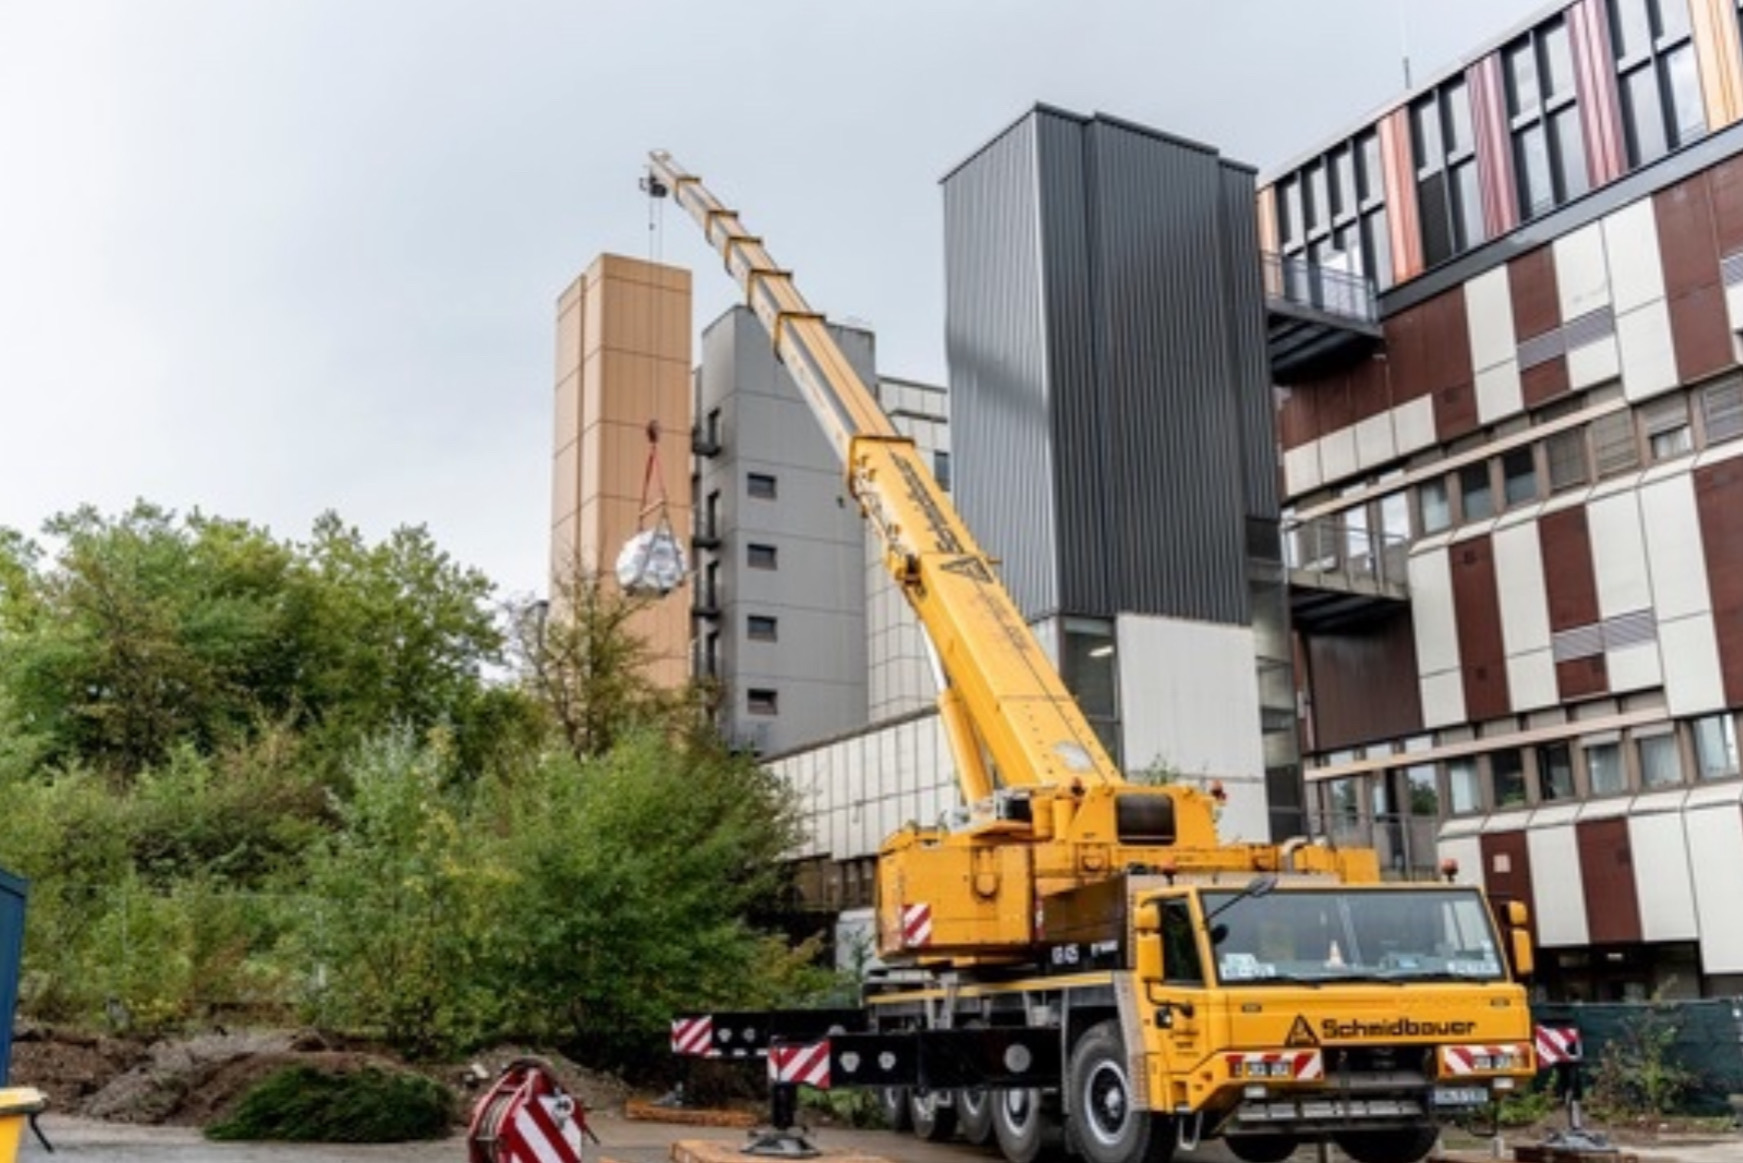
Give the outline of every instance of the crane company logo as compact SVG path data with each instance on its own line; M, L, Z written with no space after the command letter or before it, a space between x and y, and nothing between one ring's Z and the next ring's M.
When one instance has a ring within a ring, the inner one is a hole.
M1469 1035L1476 1029L1476 1023L1465 1021L1419 1021L1406 1017L1371 1022L1357 1021L1340 1022L1336 1019L1324 1019L1321 1024L1321 1038L1328 1039L1387 1037L1432 1037Z
M1304 1015L1297 1015L1290 1029L1284 1044L1291 1047L1316 1046L1320 1043Z

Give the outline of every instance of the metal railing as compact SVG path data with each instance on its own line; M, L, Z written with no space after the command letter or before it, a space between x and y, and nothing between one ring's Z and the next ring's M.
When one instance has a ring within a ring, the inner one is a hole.
M1286 524L1283 528L1284 560L1292 574L1312 585L1316 581L1339 588L1353 588L1359 583L1404 592L1407 588L1408 539L1398 534L1387 534L1349 525L1336 515Z
M1299 256L1287 256L1265 251L1261 256L1265 295L1267 299L1278 300L1328 314L1342 316L1370 324L1377 322L1377 299L1372 281L1363 275L1322 266Z

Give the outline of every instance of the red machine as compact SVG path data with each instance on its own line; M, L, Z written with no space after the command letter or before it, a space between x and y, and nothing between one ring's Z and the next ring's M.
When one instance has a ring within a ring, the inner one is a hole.
M468 1163L582 1163L582 1137L599 1142L587 1124L585 1108L564 1090L547 1062L536 1058L518 1058L506 1065L494 1085L475 1104L468 1132Z

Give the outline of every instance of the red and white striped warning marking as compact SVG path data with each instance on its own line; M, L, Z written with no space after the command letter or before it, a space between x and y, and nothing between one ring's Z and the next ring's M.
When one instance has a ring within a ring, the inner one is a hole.
M1325 1076L1322 1051L1296 1051L1225 1054L1225 1060L1233 1077L1278 1078L1305 1081L1319 1080Z
M1463 1045L1443 1047L1441 1052L1446 1074L1459 1076L1500 1070L1512 1070L1530 1066L1530 1048L1522 1044L1497 1044L1493 1045Z
M906 905L903 910L902 922L904 947L911 948L924 946L930 943L933 931L931 905L922 903Z
M1582 1060L1582 1053L1578 1027L1556 1027L1539 1025L1535 1027L1535 1046L1539 1068L1562 1063Z
M768 1055L769 1077L772 1082L808 1085L818 1089L830 1089L830 1059L828 1041L797 1045L778 1044L771 1048Z
M512 1163L580 1163L581 1154L578 1130L566 1123L560 1127L553 1111L553 1100L546 1097L522 1105L514 1117L514 1129L518 1142L513 1143Z
M719 1056L713 1044L713 1027L711 1014L674 1019L671 1024L671 1049L674 1054L693 1056Z

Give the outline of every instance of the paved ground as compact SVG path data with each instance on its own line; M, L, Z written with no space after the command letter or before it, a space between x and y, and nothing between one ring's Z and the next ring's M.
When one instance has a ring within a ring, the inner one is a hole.
M43 1124L57 1151L51 1156L27 1137L19 1163L466 1163L466 1145L460 1137L441 1142L386 1146L306 1146L209 1143L192 1129L136 1127L54 1117L51 1113ZM620 1163L669 1163L672 1144L681 1139L710 1139L738 1144L746 1140L743 1130L697 1128L628 1121L597 1112L590 1117L603 1145L589 1148L586 1157L591 1161L610 1159ZM909 1136L877 1131L829 1129L812 1133L812 1141L826 1151L880 1156L895 1163L997 1163L998 1153L955 1144L930 1144ZM1723 1142L1695 1144L1661 1144L1635 1150L1643 1163L1743 1163L1743 1136ZM1180 1163L1233 1163L1219 1148L1176 1156ZM1315 1152L1303 1151L1295 1158L1311 1163ZM1342 1156L1334 1151L1331 1163L1340 1163Z

